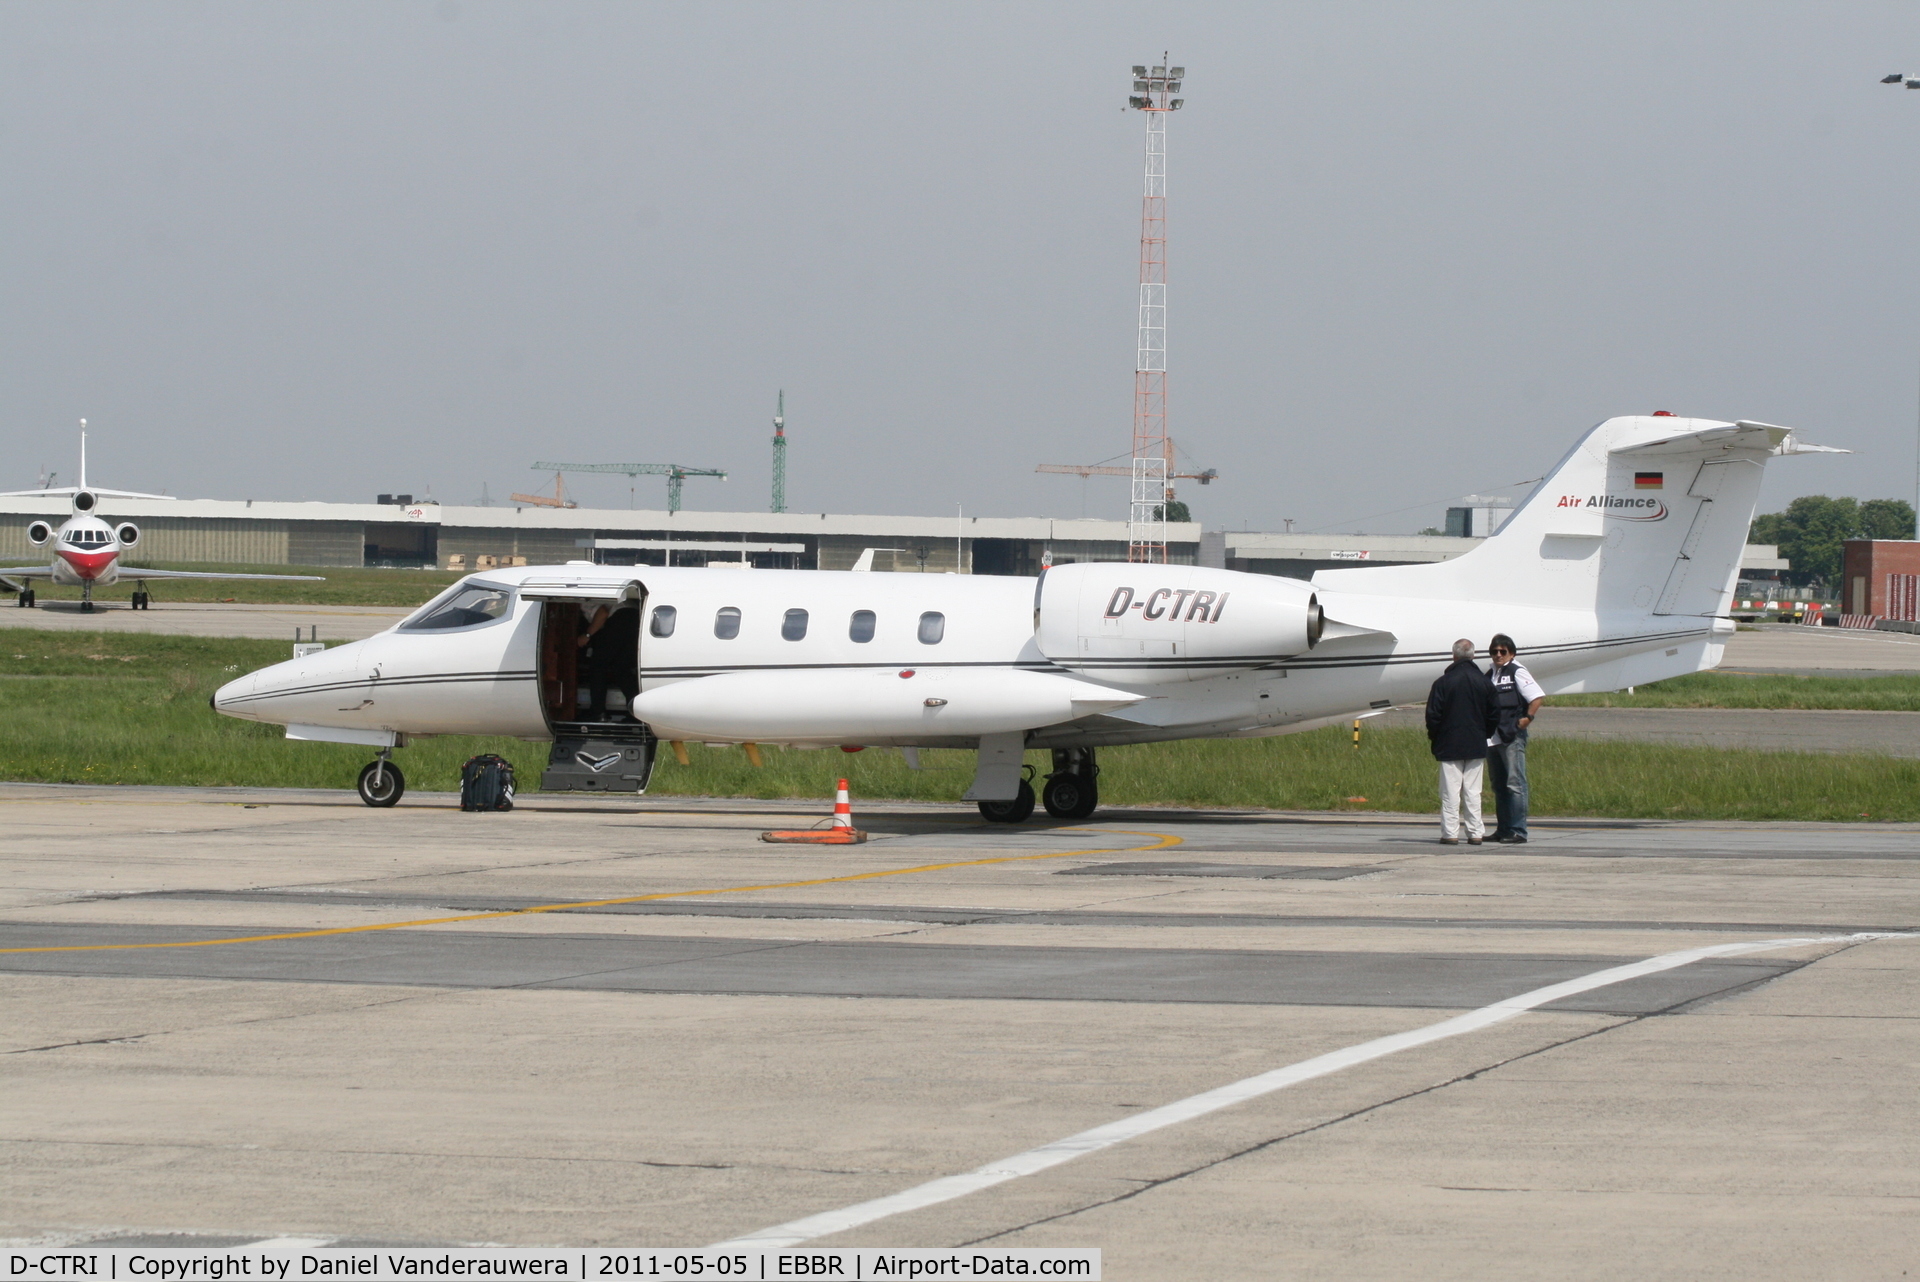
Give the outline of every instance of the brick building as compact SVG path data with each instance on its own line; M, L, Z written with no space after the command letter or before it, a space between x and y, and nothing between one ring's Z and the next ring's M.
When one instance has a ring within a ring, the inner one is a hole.
M1842 613L1913 621L1920 612L1920 542L1908 540L1847 540L1843 546L1843 580Z

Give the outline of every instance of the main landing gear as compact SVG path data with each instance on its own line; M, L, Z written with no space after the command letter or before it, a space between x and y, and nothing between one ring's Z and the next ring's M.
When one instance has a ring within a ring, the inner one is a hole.
M1024 822L1033 813L1036 803L1036 796L1029 782L1023 779L1019 784L1017 796L1014 800L998 801L980 801L976 803L983 817L990 822L1013 824Z
M1097 777L1099 772L1093 748L1068 748L1052 750L1054 772L1048 776L1041 798L1048 814L1054 818L1079 820L1091 817L1098 805Z
M17 598L17 608L34 608L36 600L36 594L30 586L19 590Z
M136 610L143 610L150 609L150 594L143 580L138 583L135 590L131 596L130 608Z
M381 749L377 759L363 768L357 782L358 793L365 804L372 807L392 807L405 792L405 781L402 772L391 760L392 749Z
M1093 748L1053 749L1053 772L1048 775L1038 799L1051 817L1059 819L1081 820L1092 816L1098 805L1097 777L1099 772ZM1032 815L1036 805L1036 793L1028 780L1021 780L1016 798L1008 801L977 801L981 814L989 822L1013 824L1024 822Z

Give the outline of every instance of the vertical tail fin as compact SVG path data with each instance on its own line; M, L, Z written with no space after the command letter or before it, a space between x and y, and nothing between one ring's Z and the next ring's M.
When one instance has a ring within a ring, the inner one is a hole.
M1455 560L1434 565L1320 572L1314 580L1318 586L1373 595L1408 595L1521 604L1608 614L1714 616L1727 609L1767 460L1782 453L1841 452L1796 443L1789 429L1765 424L1639 415L1607 420L1585 434L1492 538Z

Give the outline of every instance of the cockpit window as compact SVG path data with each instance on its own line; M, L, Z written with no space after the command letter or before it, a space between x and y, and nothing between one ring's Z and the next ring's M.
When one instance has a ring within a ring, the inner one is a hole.
M472 627L494 622L507 617L511 610L513 599L512 591L504 587L477 582L458 585L430 603L401 625L402 630L444 630Z

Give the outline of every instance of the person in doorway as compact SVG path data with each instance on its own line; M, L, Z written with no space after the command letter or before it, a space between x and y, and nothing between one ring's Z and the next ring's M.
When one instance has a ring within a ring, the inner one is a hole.
M1488 743L1498 727L1493 687L1487 675L1474 663L1475 646L1465 638L1452 645L1452 663L1431 686L1426 705L1426 724L1433 756L1438 760L1442 831L1441 844L1458 845L1463 821L1468 844L1481 845L1484 834L1481 793Z
M581 625L575 641L581 652L580 672L586 698L585 720L597 722L604 719L611 665L608 661L611 653L608 646L596 643L596 639L611 618L611 607L604 603L581 602Z
M1490 668L1488 674L1494 690L1498 720L1496 732L1489 742L1489 781L1495 798L1496 820L1493 842L1522 845L1528 841L1528 786L1526 763L1528 732L1544 698L1544 691L1517 660L1515 643L1507 634L1496 634L1489 643Z

